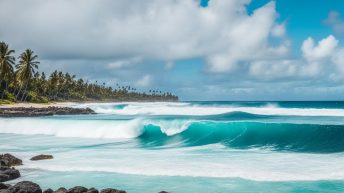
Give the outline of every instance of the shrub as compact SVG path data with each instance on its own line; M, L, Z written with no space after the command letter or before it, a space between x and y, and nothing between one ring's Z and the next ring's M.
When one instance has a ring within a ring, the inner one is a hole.
M11 93L6 90L4 94L4 98L7 100L12 102L16 102L16 98L14 94Z
M27 95L27 100L34 103L47 103L49 102L47 98L47 97L40 96L39 97L37 93L33 91L29 91Z
M87 99L86 96L82 95L81 93L73 92L71 93L70 94L70 98L78 100L86 100Z

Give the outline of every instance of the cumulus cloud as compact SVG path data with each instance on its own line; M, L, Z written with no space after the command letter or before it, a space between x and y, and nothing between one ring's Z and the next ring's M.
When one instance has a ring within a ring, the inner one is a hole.
M169 0L163 1L157 0L147 1L135 0L131 1L121 0L116 1L108 0L99 1L95 0L61 0L57 1L35 0L31 1L11 0L2 0L0 4L0 25L5 27L0 30L0 38L21 49L30 47L38 52L44 59L106 59L119 60L135 58L150 59L164 61L171 61L201 57L208 62L209 71L216 72L225 72L233 70L239 63L282 53L271 53L272 48L269 44L269 36L280 37L284 35L284 26L275 22L276 16L275 3L271 2L258 9L251 15L246 11L246 6L251 0L211 0L206 8L200 6L198 1L192 0L181 1ZM110 63L109 67L115 68L124 66L131 61ZM7 18L11 14L11 21ZM265 50L271 50L267 54Z
M338 43L338 40L333 36L331 35L319 41L318 45L315 45L314 40L310 37L303 42L302 47L302 51L304 58L311 62L314 61L319 61L328 58L334 51L337 47Z
M330 35L327 37L322 39L317 42L312 38L310 37L303 41L301 48L302 57L298 59L290 59L290 57L283 58L271 60L258 60L251 63L249 67L249 74L257 78L269 80L274 79L278 79L282 78L291 77L295 79L299 79L315 77L322 75L333 76L337 69L344 72L344 49L339 47L339 42L334 36ZM337 75L342 77L344 74Z

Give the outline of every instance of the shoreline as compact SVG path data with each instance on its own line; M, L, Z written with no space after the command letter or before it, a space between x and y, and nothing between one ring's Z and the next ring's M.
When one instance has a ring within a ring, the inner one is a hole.
M57 107L69 107L78 103L70 102L53 102L51 103L20 103L6 104L0 105L0 109L15 108L40 108Z
M76 108L64 106L53 106L49 105L45 106L31 106L23 105L25 106L18 104L20 105L14 106L7 106L3 108L0 108L0 117L8 118L17 117L34 117L43 116L64 115L81 115L96 114L92 109L88 108Z
M77 102L71 101L69 102L59 102L39 103L29 103L24 102L7 104L0 104L0 109L5 108L39 108L58 107L72 107L73 105L88 104L97 104L97 103L101 104L114 103L118 104L127 103L166 103L164 102L173 103L177 103L182 101L79 101Z

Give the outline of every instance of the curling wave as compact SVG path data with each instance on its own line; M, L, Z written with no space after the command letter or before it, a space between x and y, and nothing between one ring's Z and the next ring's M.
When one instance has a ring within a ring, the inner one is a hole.
M144 120L140 119L126 120L82 120L32 119L0 119L1 128L0 133L11 133L29 135L53 135L59 137L92 138L104 138L137 140L142 147L148 148L159 147L157 148L199 146L211 144L221 144L229 148L237 148L241 149L254 148L267 148L275 150L280 150L301 152L331 153L344 151L344 125L288 123L269 123L249 121L220 121L188 120Z
M201 122L196 122L189 125L188 128L174 135L169 136L162 132L160 127L152 125L145 126L145 130L139 137L145 146L162 146L166 145L191 146L196 146L219 143L232 148L254 148L258 147L269 148L276 150L281 150L305 152L314 152L323 153L340 152L344 151L344 125L327 125L305 124L277 123L242 122L213 122L203 121Z

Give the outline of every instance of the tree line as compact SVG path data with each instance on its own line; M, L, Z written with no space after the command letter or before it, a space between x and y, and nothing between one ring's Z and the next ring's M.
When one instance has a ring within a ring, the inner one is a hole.
M164 92L150 89L148 93L143 92L139 92L134 88L130 86L121 86L117 83L115 88L108 86L104 83L100 84L98 82L92 83L81 78L77 79L75 75L73 75L59 71L55 71L48 76L43 72L38 72L39 63L38 56L30 49L26 49L23 53L19 55L17 64L15 55L15 51L9 48L8 44L4 42L0 42L0 99L15 102L19 101L26 102L37 102L62 101L90 101L94 100L105 101L105 100L112 101L178 101L178 97L170 92Z

